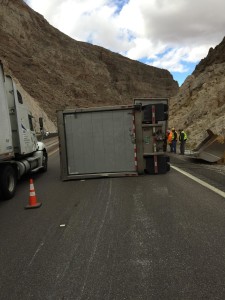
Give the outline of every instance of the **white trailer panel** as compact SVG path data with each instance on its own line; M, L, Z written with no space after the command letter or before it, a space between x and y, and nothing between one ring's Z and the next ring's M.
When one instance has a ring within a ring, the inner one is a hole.
M6 96L4 84L4 75L2 66L0 63L0 129L1 127L0 134L0 159L7 159L12 156L13 156L13 152L12 137L10 121L9 115L7 98Z
M13 135L12 136L13 142L14 152L18 154L23 155L29 154L36 151L37 145L37 140L36 135L34 131L32 121L32 117L26 106L24 105L23 100L21 95L17 89L11 77L6 76L5 80L6 80L5 84L10 114L10 119L12 130Z

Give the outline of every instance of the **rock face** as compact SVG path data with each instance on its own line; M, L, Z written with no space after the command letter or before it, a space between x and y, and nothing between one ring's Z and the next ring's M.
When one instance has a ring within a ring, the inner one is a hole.
M170 126L178 129L183 128L187 130L189 134L189 145L192 149L203 139L207 136L206 131L207 129L211 129L215 134L225 135L225 37L220 44L213 49L211 48L206 58L202 59L191 76L188 77L180 88L178 94L170 99Z
M43 109L52 121L56 120L56 110L68 107L84 107L106 105L131 104L134 97L170 97L175 95L178 90L178 84L167 70L152 67L129 59L98 46L94 46L90 44L76 41L54 28L39 14L35 12L21 0L0 0L0 58L7 63L8 67L12 74L20 83L23 88Z

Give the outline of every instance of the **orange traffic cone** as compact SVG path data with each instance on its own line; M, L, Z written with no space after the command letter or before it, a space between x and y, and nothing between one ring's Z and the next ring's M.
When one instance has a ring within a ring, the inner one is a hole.
M43 203L38 203L37 200L34 187L33 180L34 179L30 179L30 190L29 203L25 208L25 209L32 208L37 208L41 206L42 204Z

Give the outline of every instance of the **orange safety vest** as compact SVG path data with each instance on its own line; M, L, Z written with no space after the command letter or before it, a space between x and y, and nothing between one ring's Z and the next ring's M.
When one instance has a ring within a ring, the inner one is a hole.
M170 133L169 132L167 140L170 145L172 142L172 140L173 134L171 130Z

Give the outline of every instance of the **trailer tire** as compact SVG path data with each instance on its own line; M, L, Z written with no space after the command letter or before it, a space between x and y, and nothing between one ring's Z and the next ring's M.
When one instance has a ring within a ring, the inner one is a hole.
M48 155L46 151L44 149L43 153L43 157L42 168L43 166L42 170L41 168L42 172L46 172L48 168Z
M170 171L170 164L167 163L166 170L167 168L167 172Z
M16 172L15 168L11 165L6 165L1 167L0 182L1 191L3 198L3 199L7 200L11 199L14 195L16 190L17 179Z

